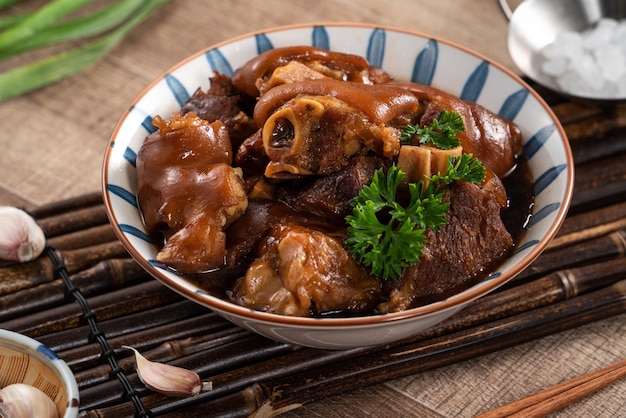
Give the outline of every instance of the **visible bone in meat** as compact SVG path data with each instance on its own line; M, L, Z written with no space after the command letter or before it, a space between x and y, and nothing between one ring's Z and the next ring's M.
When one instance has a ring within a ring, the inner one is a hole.
M394 83L394 85L404 87L425 103L426 108L420 121L420 125L429 125L439 115L442 110L455 111L464 121L465 131L457 134L464 152L472 154L477 158L488 168L501 178L506 175L516 166L516 158L522 151L521 132L518 126L506 119L475 103L462 100L458 97L433 87L423 85L415 83Z
M376 302L380 289L380 282L372 277L347 253L341 241L316 230L292 224L281 224L274 227L262 246L260 252L260 257L253 261L245 275L238 283L233 292L233 299L250 308L289 316L308 316L341 311L358 313L371 310Z
M444 198L450 202L447 218L448 222L438 231L426 230L427 243L420 260L417 264L407 267L399 279L391 284L392 288L390 292L389 301L381 303L378 307L382 313L401 311L423 304L438 300L472 285L493 268L495 263L499 263L513 246L512 238L505 228L499 216L500 205L491 193L484 193L477 185L464 182L454 182L446 190Z
M199 272L220 267L224 264L226 239L223 229L243 213L247 205L247 198L239 170L231 166L232 151L226 128L221 122L210 123L190 113L183 116L177 114L169 122L157 117L154 123L160 129L147 137L137 156L138 202L142 210L147 231L154 236L161 235L165 242L157 255L157 260L182 272Z
M398 154L400 147L400 127L409 122L419 106L418 100L404 89L385 85L368 86L331 80L315 80L281 85L272 89L260 99L255 109L255 120L262 125L263 149L270 160L264 173L267 177L277 179L293 178L304 175L333 173L348 165L350 158L370 152L390 159ZM309 95L317 92L324 95Z

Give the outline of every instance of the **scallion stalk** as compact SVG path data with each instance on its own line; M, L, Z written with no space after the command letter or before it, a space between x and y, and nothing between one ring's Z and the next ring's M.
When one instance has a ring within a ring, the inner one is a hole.
M21 0L0 0L0 10L7 7L20 1Z
M121 24L142 6L146 1L144 0L123 0L89 15L66 22L55 24L42 30L25 40L0 50L0 59L5 59L11 56L30 50L55 44L89 37L101 34L114 28Z
M140 23L152 12L168 0L144 0L143 3L133 16L113 31L83 46L45 58L39 61L16 68L0 74L0 101L20 95L60 80L81 70L104 56L120 42L128 32Z
M87 3L92 0L53 0L47 4L31 14L23 20L0 34L0 51L19 43L32 36L39 31L47 27L56 22L61 18L76 10Z

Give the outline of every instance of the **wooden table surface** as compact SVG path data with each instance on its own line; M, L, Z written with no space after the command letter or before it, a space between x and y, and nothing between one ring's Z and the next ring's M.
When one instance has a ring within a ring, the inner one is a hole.
M102 159L108 139L117 120L146 85L180 60L201 49L234 36L270 27L305 22L336 21L366 22L408 29L444 38L471 48L516 71L506 49L507 21L495 0L396 0L392 1L356 0L329 0L313 1L293 0L235 1L213 0L171 0L131 33L110 55L77 75L28 95L0 103L0 205L38 205L94 191L100 189ZM526 396L546 387L591 371L626 357L626 316L620 315L469 361L355 391L311 404L285 415L307 417L375 416L464 417L473 415ZM558 417L603 417L626 416L626 380L612 385L554 415ZM6 64L0 64L0 71L6 70ZM13 60L8 65L16 65L20 60Z

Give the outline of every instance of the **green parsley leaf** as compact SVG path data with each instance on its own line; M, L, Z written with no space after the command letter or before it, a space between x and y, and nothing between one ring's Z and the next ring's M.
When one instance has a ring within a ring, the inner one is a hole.
M401 142L410 142L415 136L419 136L419 144L430 144L445 150L454 148L459 146L460 142L456 135L457 133L466 131L463 120L455 111L449 111L443 110L436 119L433 119L432 123L423 127L416 125L406 125L401 134Z
M371 269L372 275L386 279L398 279L404 268L418 262L426 243L425 230L429 228L437 230L446 223L446 215L449 207L448 203L443 202L443 188L452 181L460 180L478 183L484 180L484 166L470 154L463 154L459 159L450 157L446 174L432 176L427 188L422 181L409 184L409 200L406 208L396 201L397 189L406 174L395 165L391 166L386 174L382 169L376 170L369 185L365 186L355 199L352 215L346 217L348 235L346 242L348 249L355 258Z

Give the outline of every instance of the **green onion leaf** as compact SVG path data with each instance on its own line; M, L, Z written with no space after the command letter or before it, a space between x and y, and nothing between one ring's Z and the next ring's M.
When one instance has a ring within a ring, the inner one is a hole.
M85 45L41 60L0 74L0 101L20 95L44 86L76 73L104 56L118 44L128 32L144 20L153 11L168 0L147 0L130 19L113 31L102 37Z
M91 0L54 0L34 12L16 25L11 27L0 34L0 51L19 43L32 36L39 31L58 21L62 17L76 10Z
M34 49L63 42L75 40L101 34L112 29L121 24L142 6L145 0L123 0L87 16L78 18L65 22L55 24L43 29L32 36L19 43L15 43L10 46L0 50L0 59L4 59L10 56Z

